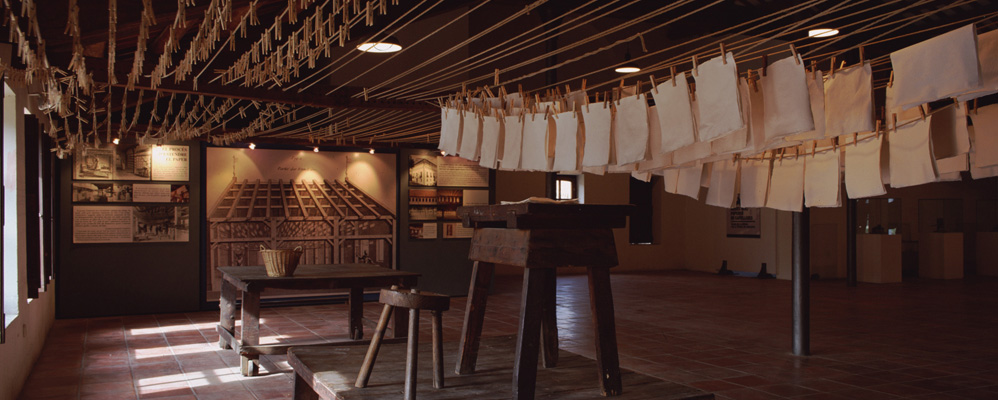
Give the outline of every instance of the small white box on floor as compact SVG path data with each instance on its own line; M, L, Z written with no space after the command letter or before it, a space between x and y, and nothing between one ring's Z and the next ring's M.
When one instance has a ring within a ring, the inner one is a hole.
M876 283L896 283L902 281L901 248L901 235L869 234L856 234L857 264L857 280L861 282Z

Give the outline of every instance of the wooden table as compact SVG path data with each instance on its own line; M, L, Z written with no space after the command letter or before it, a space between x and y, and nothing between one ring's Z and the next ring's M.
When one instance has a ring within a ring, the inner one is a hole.
M363 291L365 287L385 287L393 285L404 287L415 287L420 274L386 268L368 264L340 264L336 265L300 265L292 277L268 277L264 266L219 267L222 277L220 304L220 323L217 328L220 337L219 344L223 349L234 348L241 356L241 371L244 376L252 376L257 374L259 367L259 354L283 354L292 345L287 343L259 345L259 326L260 294L266 288L301 290L328 289L349 289L349 312L350 340L358 341L363 339L362 319ZM242 326L239 341L235 339L235 304L237 290L242 292L241 316ZM403 312L397 312L394 319L393 336L405 335L408 323ZM295 346L331 343L324 341L299 344Z
M618 264L612 228L623 228L633 205L559 205L522 203L524 204L459 207L458 212L466 226L475 228L468 257L475 261L473 269L456 370L457 374L469 374L475 371L490 281L493 277L495 263L524 267L524 280L514 364L512 398L533 400L536 386L538 353L542 354L544 368L555 367L558 361L558 342L556 320L556 268L564 266L587 267L600 391L603 396L620 395L622 390L615 332L613 304L608 269Z
M383 346L367 387L358 389L354 384L367 349L363 346L326 346L292 347L288 352L288 362L294 369L293 400L337 399L341 400L399 399L404 385L407 355L405 344L397 343ZM431 374L421 372L430 370L429 362L424 362L417 381L418 399L427 400L507 399L511 397L510 377L516 338L512 336L482 338L478 365L481 371L474 374L458 375L447 371L442 389L434 389ZM561 349L558 368L539 370L538 378L543 384L537 387L536 399L600 399L600 391L592 385L596 361ZM698 389L622 369L622 379L629 389L618 397L622 400L636 399L649 400L688 400L714 399L713 395ZM444 362L456 362L457 342L444 342ZM418 360L431 360L430 346L420 346Z

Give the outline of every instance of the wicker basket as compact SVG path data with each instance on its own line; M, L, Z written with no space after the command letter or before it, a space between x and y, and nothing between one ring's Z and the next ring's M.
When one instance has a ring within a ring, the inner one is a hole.
M294 250L282 249L276 249L270 250L261 245L260 248L260 253L263 258L268 277L288 277L292 276L299 263L303 250L301 246L297 246Z

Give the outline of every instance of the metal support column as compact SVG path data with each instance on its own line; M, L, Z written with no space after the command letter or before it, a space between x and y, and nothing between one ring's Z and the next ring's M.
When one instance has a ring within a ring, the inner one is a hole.
M846 263L846 280L847 286L852 287L856 286L857 282L857 245L856 240L857 218L857 200L851 199L846 201L847 226L846 235L847 245L846 254L847 258Z
M810 281L809 250L810 241L809 226L809 210L805 207L802 212L793 212L793 223L792 282L793 287L792 296L792 318L793 324L792 351L795 356L806 356L810 354L809 338L810 334L809 322L810 318Z

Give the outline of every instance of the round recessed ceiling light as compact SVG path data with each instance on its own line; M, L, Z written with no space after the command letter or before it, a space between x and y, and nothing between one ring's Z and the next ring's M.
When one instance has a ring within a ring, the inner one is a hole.
M355 47L360 51L372 53L391 53L400 51L402 47L398 40L393 37L389 37L381 41L367 42L359 44Z
M632 64L622 66L618 67L613 70L618 73L630 73L639 72L640 68Z
M825 28L820 28L818 29L810 29L808 32L808 37L830 37L839 34L839 30L835 29Z

